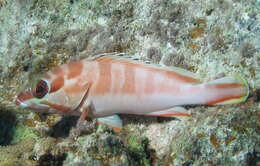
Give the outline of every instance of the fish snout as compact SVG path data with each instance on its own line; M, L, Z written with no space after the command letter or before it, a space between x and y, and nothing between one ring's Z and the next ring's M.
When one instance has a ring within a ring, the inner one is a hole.
M19 106L22 102L21 102L19 98L17 97L15 101L15 104Z
M15 104L23 108L27 108L28 106L28 105L24 103L24 102L20 96L19 94L15 101Z
M15 101L15 104L21 107L22 108L28 109L31 110L38 112L44 112L46 113L50 110L48 109L50 108L39 105L38 104L31 101L29 100L34 98L31 92L29 91L25 91L21 93L17 96L17 97Z
M25 103L26 101L31 99L34 98L32 93L30 92L32 91L23 91L25 92L21 92L17 97L15 101L15 104L24 108L27 107L29 106Z

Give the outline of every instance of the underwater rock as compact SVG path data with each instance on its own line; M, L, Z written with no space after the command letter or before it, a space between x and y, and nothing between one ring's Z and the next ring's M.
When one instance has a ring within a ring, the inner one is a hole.
M198 165L206 163L216 165L249 165L248 157L253 159L251 161L256 163L257 159L253 156L260 152L256 150L259 143L260 133L259 120L257 120L257 115L259 111L247 109L230 108L224 107L204 115L200 115L185 127L185 130L181 131L180 135L176 136L171 146L172 151L171 154L171 164L176 165L187 163L194 165ZM216 117L213 119L209 117Z
M127 139L125 143L123 143L123 139L110 133L104 132L106 133L93 134L86 136L79 137L76 141L82 146L77 146L76 150L77 154L72 152L68 152L68 156L64 162L64 165L116 165L149 165L151 164L148 152L148 139L140 139L136 136L132 136Z
M21 165L35 165L52 163L58 165L168 165L259 165L259 112L260 108L259 99L260 78L259 29L259 1L252 0L244 1L208 1L202 2L189 0L185 1L153 0L146 1L134 0L119 1L113 0L104 1L94 0L85 1L79 0L46 1L30 0L25 1L17 0L10 1L0 0L0 110L9 110L15 113L15 117L19 123L14 127L16 121L4 111L0 111L0 144L9 146L0 147L0 164L11 165L17 163ZM41 73L72 60L77 60L102 52L125 52L130 55L139 56L139 59L149 58L154 63L162 63L168 66L178 66L197 73L203 80L210 80L216 76L223 73L227 75L239 74L246 78L251 90L249 100L245 103L233 105L208 107L204 106L190 107L192 118L179 120L173 119L159 123L156 118L142 117L134 118L131 123L128 117L124 118L124 126L123 133L116 135L112 130L105 127L100 127L96 130L70 137L71 130L76 124L76 118L68 118L59 122L49 116L44 119L35 118L29 111L16 107L14 101L19 91L33 82ZM35 134L42 131L46 134Z
M63 166L63 162L66 158L66 154L62 154L57 156L54 156L50 154L44 154L46 155L42 155L39 160L39 165L42 166Z
M147 57L152 60L153 63L159 63L162 57L163 56L161 52L158 48L152 47L148 49L147 53Z
M33 154L32 152L34 147L35 141L34 139L29 139L31 138L24 140L19 142L19 143L12 145L1 147L0 145L0 165L3 166L24 165L33 166L36 166L37 162L33 159Z

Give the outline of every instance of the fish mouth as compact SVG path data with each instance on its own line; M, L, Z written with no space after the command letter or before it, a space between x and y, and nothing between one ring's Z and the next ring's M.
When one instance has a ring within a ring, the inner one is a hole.
M21 107L22 108L32 110L37 112L48 113L50 109L51 108L35 105L37 104L27 104L25 103L18 97L15 102L15 104Z
M18 98L17 98L15 102L15 104L23 108L27 108L29 106L23 102Z

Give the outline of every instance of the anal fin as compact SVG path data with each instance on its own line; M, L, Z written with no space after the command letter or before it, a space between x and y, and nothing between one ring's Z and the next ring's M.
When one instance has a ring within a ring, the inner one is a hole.
M122 129L122 121L118 115L114 115L105 117L97 118L97 122L98 124L102 124L106 125L110 127L116 132L120 132Z
M153 112L147 114L143 114L146 115L151 116L166 117L184 117L191 116L191 115L188 111L188 110L182 107L177 106L169 109Z

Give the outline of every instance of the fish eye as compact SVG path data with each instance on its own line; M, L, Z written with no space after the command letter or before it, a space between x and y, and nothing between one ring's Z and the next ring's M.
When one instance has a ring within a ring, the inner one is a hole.
M36 85L35 89L33 91L33 96L40 99L41 98L42 98L47 94L49 89L48 86L47 82L43 80L40 80Z

